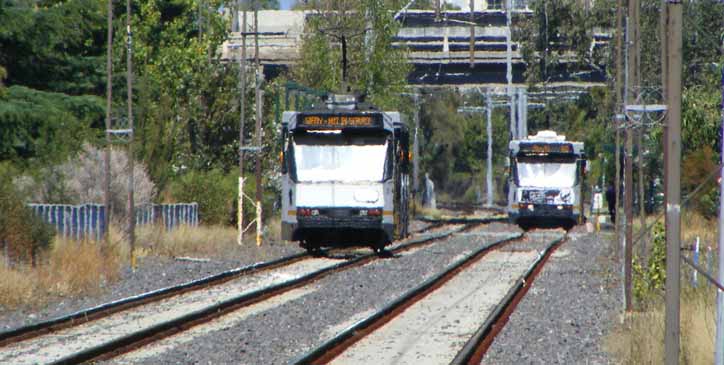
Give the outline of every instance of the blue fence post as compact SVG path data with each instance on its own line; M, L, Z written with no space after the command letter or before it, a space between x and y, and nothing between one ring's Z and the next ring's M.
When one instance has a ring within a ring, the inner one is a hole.
M697 235L696 240L694 247L693 256L693 260L694 264L698 265L699 263L700 240L701 239ZM694 269L692 269L693 273L692 280L692 287L697 288L698 286L698 272Z

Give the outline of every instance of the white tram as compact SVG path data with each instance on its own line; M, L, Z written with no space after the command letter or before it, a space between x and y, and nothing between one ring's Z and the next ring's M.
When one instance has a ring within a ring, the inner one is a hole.
M282 124L282 239L297 241L310 252L325 246L355 244L370 245L379 252L387 243L408 235L409 213L409 134L398 112L382 112L359 102L352 95L330 95L326 109L284 112Z
M542 131L523 140L512 140L509 145L510 167L508 177L508 204L507 209L510 220L524 228L534 225L556 224L569 228L583 220L583 193L582 188L584 180L586 163L583 142L566 141L565 136L558 135L553 131Z

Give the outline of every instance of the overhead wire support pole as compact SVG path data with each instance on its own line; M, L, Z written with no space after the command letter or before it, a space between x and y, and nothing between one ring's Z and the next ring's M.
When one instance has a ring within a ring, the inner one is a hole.
M470 8L470 37L469 42L470 64L469 66L472 70L475 66L475 43L476 45L475 36L475 27L474 4L474 0L470 0L469 6Z
M510 121L511 135L512 139L516 139L520 137L517 129L517 125L515 115L515 107L512 80L512 33L511 29L512 17L512 0L506 0L505 4L506 8L506 65L507 93L511 104L510 107Z
M255 132L256 142L256 146L259 150L256 155L255 171L256 183L256 220L257 224L256 237L256 245L260 246L262 242L262 200L263 196L262 177L262 155L261 151L262 145L262 118L263 114L262 105L263 102L262 97L261 85L263 77L263 73L260 62L259 47L258 9L259 5L258 0L254 0L254 28L255 32L254 36L255 46L255 96L256 118L256 128Z
M492 161L492 142L493 144L492 135L492 99L490 94L486 94L486 114L487 124L486 128L487 134L487 155L486 178L486 203L488 207L493 207L493 189L492 168L493 170Z
M128 116L127 114L129 132L128 137L128 210L128 220L127 224L131 266L134 272L136 268L135 245L135 224L134 189L134 157L133 152L134 132L133 101L133 87L132 38L131 19L132 15L131 8L131 0L126 0L126 5L127 17L126 21L127 31L127 100Z
M420 186L419 175L419 158L420 160L419 151L419 110L420 106L419 95L417 91L415 91L414 100L414 134L413 139L413 158L414 156L413 165L413 202L415 202L415 207L417 204L417 199L419 191Z
M615 89L616 103L614 107L615 148L615 181L614 185L615 193L615 206L616 215L614 221L616 237L616 243L614 247L616 259L620 259L621 231L621 208L622 204L621 167L620 145L621 141L621 122L623 118L623 101L622 92L624 60L623 51L623 20L624 0L617 0L616 25L616 68Z
M106 245L110 245L109 225L111 214L111 196L110 192L111 178L111 170L110 166L111 156L111 136L110 131L112 127L111 123L112 115L112 72L113 68L112 55L113 23L113 0L108 0L107 28L107 55L106 70L107 74L106 85L106 118L105 123L106 131L105 136L106 140L106 144L104 160L104 194L105 216L105 223L104 240Z
M641 42L640 19L640 11L641 9L640 0L631 0L634 4L632 7L634 11L633 24L634 36L632 40L633 44L634 58L633 67L635 71L635 75L632 85L636 92L634 96L637 100L641 98L642 93L641 88ZM634 128L636 139L636 144L638 151L638 192L639 212L641 229L644 229L646 225L645 210L645 196L643 180L645 176L643 161L644 157L643 150L643 139L644 127L642 123L636 128ZM645 248L645 237L642 242L644 242L641 246L642 258ZM641 100L641 104L645 104L645 100Z
M724 293L721 289L717 291L716 314L716 326L715 351L715 365L724 365ZM718 268L718 283L724 283L724 191L724 178L720 178L719 230L718 245L718 255L719 259ZM723 132L724 130L724 66L722 66L721 83L722 98L721 111L721 126ZM721 143L721 159L724 163L724 139ZM722 164L719 177L724 177L724 164Z
M667 118L668 129L666 144L668 151L665 162L668 172L666 184L666 246L665 319L665 364L674 365L679 363L680 330L680 276L681 202L680 190L681 174L681 128L682 56L682 4L680 0L667 0L668 62L669 68L667 93L668 111Z
M239 139L239 166L237 206L237 224L238 234L237 241L238 245L243 245L243 233L244 229L243 220L243 211L244 193L243 189L244 183L244 134L245 120L246 98L246 39L247 17L245 0L238 0L237 4L239 5L240 9L243 13L242 19L241 34L242 40L241 55L239 60L240 68L240 74L239 78L240 88L240 102L239 106L240 110Z
M624 209L624 258L623 262L624 280L624 303L626 312L632 312L632 238L633 234L632 229L632 187L633 183L632 174L632 136L631 123L624 113L624 132L625 142L624 165L624 187L623 191ZM630 17L626 17L625 37L626 43L625 55L624 98L624 111L627 104L631 103L630 99L631 91L630 85L631 81L631 46Z

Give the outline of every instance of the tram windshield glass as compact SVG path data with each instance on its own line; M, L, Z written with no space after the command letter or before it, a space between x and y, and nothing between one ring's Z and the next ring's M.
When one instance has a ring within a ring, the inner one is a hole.
M386 136L346 136L339 133L314 133L295 137L293 143L293 168L296 174L296 180L304 182L373 182L384 181L389 147Z
M575 159L561 159L551 160L540 158L532 158L518 157L516 165L516 178L519 186L536 187L573 187L577 182L577 164Z

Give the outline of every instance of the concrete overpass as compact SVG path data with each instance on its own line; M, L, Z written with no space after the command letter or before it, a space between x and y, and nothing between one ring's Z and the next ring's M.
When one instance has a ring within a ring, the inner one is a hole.
M393 47L404 47L408 49L408 62L414 66L408 78L409 84L423 88L453 87L462 89L483 87L488 88L500 88L506 84L507 55L506 35L507 31L505 10L492 9L473 12L472 19L474 25L473 52L470 51L471 41L471 15L469 11L443 11L438 18L433 10L410 10L400 15L401 28L394 39ZM260 59L267 77L272 78L290 68L297 62L307 20L314 12L269 10L259 12L259 29ZM563 52L560 63L552 73L551 87L562 86L579 88L602 84L605 80L605 71L601 69L585 69L581 72L571 52ZM234 63L241 55L241 34L237 28L222 46L222 60ZM527 67L521 56L519 40L513 39L512 47L513 82L519 86L525 86L524 73ZM253 58L253 12L248 12L247 58ZM595 35L590 48L600 47L610 41L607 34L600 32ZM529 9L514 10L515 20L533 15Z

